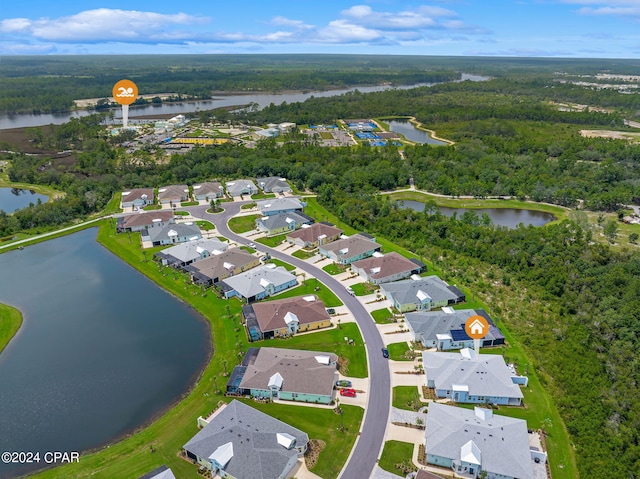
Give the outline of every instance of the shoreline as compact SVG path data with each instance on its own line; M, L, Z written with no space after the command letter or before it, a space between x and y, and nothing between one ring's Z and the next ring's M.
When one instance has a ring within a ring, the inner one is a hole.
M5 303L0 303L0 315L3 320L0 324L0 355L19 331L24 321L23 313L18 309ZM5 322L5 317L7 321Z

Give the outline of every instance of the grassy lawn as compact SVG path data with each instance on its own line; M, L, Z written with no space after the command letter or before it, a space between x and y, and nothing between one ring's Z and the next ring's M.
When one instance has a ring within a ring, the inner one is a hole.
M308 259L316 255L316 251L312 252L303 249L299 249L292 253L292 256L304 260Z
M258 205L254 202L250 203L248 203L241 206L241 209L244 210L248 210L256 207Z
M356 296L363 296L371 294L379 290L379 287L373 285L369 283L356 283L351 286L351 288L354 292Z
M22 189L26 189L34 191L37 193L42 194L48 196L50 200L64 197L66 193L55 189L45 185L37 185L19 182L11 182L7 172L2 172L0 175L0 187L17 188ZM117 193L118 201L118 205L120 195Z
M295 270L295 266L285 262L278 259L273 258L269 260L268 259L267 263L272 263L276 265L276 266L280 266L284 267L287 271L291 271Z
M200 229L207 231L211 230L215 228L213 224L211 222L202 220L197 220L196 223Z
M385 324L393 322L392 320L393 316L392 312L387 308L383 308L378 310L373 311L370 313L374 320L378 324Z
M321 139L328 140L334 139L331 133L332 132L326 132L322 131L317 133L319 134Z
M255 220L261 216L259 215L249 215L245 216L237 216L230 219L228 223L229 229L233 232L237 234L241 234L255 229Z
M320 439L326 443L326 447L320 454L318 463L311 471L325 479L332 479L337 477L355 441L364 412L362 408L356 406L340 405L343 412L342 423L345 432L340 431L341 420L340 416L330 409L324 409L291 405L276 404L272 403L266 404L248 401L247 404L306 432L310 439Z
M22 323L22 315L20 311L8 305L2 304L0 302L0 354L6 346L18 331Z
M174 215L177 216L189 216L190 213L186 211L174 211Z
M314 294L320 298L324 303L326 307L333 307L342 306L343 304L333 292L315 278L306 278L296 287L284 291L276 296L277 299Z
M258 200L264 199L275 198L276 196L275 194L271 193L260 193L251 196L251 199Z
M158 210L162 209L162 206L158 204L151 204L144 207L143 208L144 211Z
M356 324L351 322L340 325L340 328L323 330L316 332L307 334L297 335L287 339L273 339L262 341L256 344L262 347L278 347L316 351L323 352L334 352L339 356L348 360L348 376L359 378L363 378L368 376L366 359L366 350L359 330ZM344 339L345 336L354 341L354 345L349 345Z
M386 471L405 477L405 473L400 469L396 468L396 464L408 461L408 464L412 464L412 457L414 448L414 444L410 443L393 440L385 442L383 450L379 462L379 466Z
M199 202L195 201L189 201L187 202L182 202L181 205L183 207L194 206L198 206L199 204Z
M331 275L336 275L346 271L347 267L343 265L340 265L336 263L331 263L331 264L324 266L322 269L326 272Z
M422 407L427 405L429 403L424 403L420 401L420 397L418 389L416 386L395 386L392 391L392 406L398 408L413 411L417 410L414 406Z
M386 347L389 351L389 355L391 360L402 361L411 361L412 359L407 358L405 355L410 349L406 342L399 342L397 343L390 344Z
M280 234L282 235L278 235L269 237L262 237L255 240L255 241L265 245L273 248L279 245L283 242L285 241L285 234Z

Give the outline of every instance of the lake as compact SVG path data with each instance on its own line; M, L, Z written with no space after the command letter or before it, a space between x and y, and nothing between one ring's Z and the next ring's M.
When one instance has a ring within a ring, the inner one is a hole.
M407 120L384 120L389 126L390 131L401 134L408 140L416 143L438 145L448 145L449 143L432 138L429 132L422 130L416 128L414 124Z
M525 225L542 226L556 219L552 214L536 210L505 208L487 208L471 209L459 208L439 207L440 212L447 217L452 217L455 213L459 219L466 211L474 211L480 218L484 212L489 216L494 224L514 229L521 223ZM419 212L424 211L425 204L421 202L409 200L399 202L402 207L412 209Z
M37 193L33 190L14 188L4 188L0 187L0 209L6 213L12 213L19 209L26 207L31 203L37 204L39 198L43 203L48 201L48 196Z
M14 306L22 311L24 319L21 329L0 356L0 451L80 451L104 445L144 424L173 404L192 386L206 364L211 346L208 324L195 311L166 292L94 241L98 230L93 228L70 235L0 255L0 302ZM37 469L38 465L19 468L0 463L0 477L11 477Z

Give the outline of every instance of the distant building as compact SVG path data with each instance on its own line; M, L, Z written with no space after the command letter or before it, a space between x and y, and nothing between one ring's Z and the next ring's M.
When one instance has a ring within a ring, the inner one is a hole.
M384 255L375 252L372 257L357 261L351 264L352 271L360 276L367 281L373 284L380 284L398 280L409 277L413 274L418 274L425 270L425 264L417 260L408 259L396 252L391 252Z
M193 195L195 200L200 201L210 201L224 196L224 188L220 182L203 182L205 183L193 184Z
M212 476L233 479L286 479L300 457L304 455L309 439L306 433L238 401L234 400L213 416L208 422L200 417L199 422L206 424L200 431L183 446L188 458L212 471Z
M189 265L184 268L191 276L193 282L198 284L207 285L215 284L231 276L239 274L259 265L260 263L259 257L253 255L239 248L233 248L220 253L214 252L207 258Z
M182 202L186 202L189 198L189 189L187 185L170 185L168 186L160 187L158 190L158 202L161 204L168 204L172 206L178 206Z
M250 302L260 300L273 295L288 288L295 286L297 282L296 276L291 273L281 266L275 267L275 264L268 264L261 267L227 278L222 281L222 286L226 298L230 298L235 296L241 299L243 298Z
M486 347L501 345L505 343L505 338L488 314L483 309L475 310L471 309L455 310L449 307L444 307L439 311L429 311L411 312L405 314L405 323L413 335L414 341L420 342L425 348L436 348L441 351L456 349L470 348L474 346L474 340L469 337L465 330L465 323L471 316L478 315L484 317L489 325L489 331L481 341L481 346Z
M256 303L243 306L242 310L248 335L251 341L291 335L301 332L331 327L331 320L323 302L314 295L282 299Z
M232 197L236 197L249 195L253 195L258 193L258 189L256 185L250 180L242 179L227 182L225 186L228 194Z
M289 193L292 191L290 186L285 178L277 177L267 177L263 178L257 178L257 185L263 192L268 193Z
M330 404L334 397L334 388L335 382L338 378L337 363L338 357L333 353L265 347L261 348L249 348L242 364L235 369L227 385L227 392L257 397L324 404Z
M381 245L363 234L355 234L355 235L319 246L319 254L328 258L339 264L350 264L356 261L372 256L376 251L380 251Z
M287 234L286 239L289 243L306 248L313 248L338 240L342 234L342 230L332 225L320 222L322 223L315 223L307 227L303 225L300 230Z
M411 279L381 284L381 290L392 304L394 308L401 312L406 312L418 310L428 310L440 307L461 303L465 301L465 296L457 287L449 285L437 276L433 275L425 277L412 276Z
M477 479L484 473L486 479L534 479L533 462L536 458L541 462L546 462L546 453L532 449L529 445L527 423L523 420L493 414L492 410L477 407L472 410L432 402L429 406L426 419L425 446L428 464L451 469L457 476L473 479Z
M132 208L135 210L140 209L154 202L154 192L153 188L138 188L122 192L121 207L123 209L128 208Z
M168 248L155 254L154 257L165 266L184 267L195 262L206 258L213 254L220 254L228 249L228 243L221 241L216 238L212 239L206 239L202 238L196 240L183 243Z
M489 354L478 355L475 351L467 348L455 353L423 352L423 363L426 379L426 386L435 390L437 398L448 398L457 403L488 404L520 406L523 396L520 385L525 386L529 383L526 377L517 375L513 366L508 366L501 355Z
M117 233L142 231L152 226L164 226L175 223L175 219L173 211L161 210L156 210L154 211L142 212L123 215L116 218L116 229Z
M271 236L293 231L300 228L304 225L309 225L314 222L313 218L298 212L292 212L290 213L281 213L274 215L266 216L256 219L256 226L258 230L264 232L269 236Z
M163 226L152 226L141 232L141 240L144 242L150 242L152 246L159 246L176 244L196 240L202 238L201 232L197 225L190 223L179 223Z

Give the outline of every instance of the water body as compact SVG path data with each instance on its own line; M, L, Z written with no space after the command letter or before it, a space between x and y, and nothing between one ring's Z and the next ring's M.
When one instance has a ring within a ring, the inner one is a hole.
M37 193L35 191L27 189L9 188L0 188L0 210L4 211L7 213L11 213L28 206L30 203L37 204L39 198L43 203L48 201L48 196Z
M198 314L113 255L95 241L98 229L94 228L0 255L0 302L19 308L24 316L22 328L0 355L0 451L79 451L101 446L140 426L174 403L194 382L206 363L210 349L210 337L207 326ZM40 468L44 464L19 467L0 463L0 478L11 477Z
M443 141L432 138L429 132L422 130L416 128L414 124L407 120L384 120L389 126L390 131L398 133L402 135L407 139L414 142L423 144L425 143L435 145L448 145L448 143Z
M556 219L552 214L536 210L505 208L491 208L471 209L459 208L439 207L440 212L447 217L452 217L455 213L459 219L466 211L471 211L476 213L480 219L485 212L491 219L494 224L514 229L521 223L525 225L542 226ZM411 209L415 211L422 212L425 208L425 204L421 202L409 200L400 202L402 207Z
M215 109L226 106L232 106L255 103L261 108L268 106L272 103L278 105L284 103L302 102L312 97L329 97L339 95L357 90L364 93L382 91L390 89L410 89L422 86L429 86L433 84L424 83L415 85L399 86L362 86L345 89L333 90L320 92L275 94L262 94L232 95L219 97L209 100L180 103L165 103L161 105L152 105L137 107L131 107L129 111L129 117L166 114L175 114ZM32 114L0 115L0 129L30 127L66 123L72 118L78 118L95 113L95 111L82 111L60 114L42 114L36 115ZM486 81L488 77L466 74L462 74L461 81ZM116 109L115 118L121 118L121 109Z

